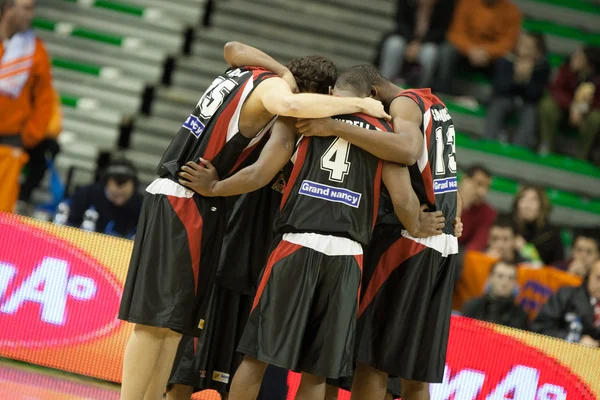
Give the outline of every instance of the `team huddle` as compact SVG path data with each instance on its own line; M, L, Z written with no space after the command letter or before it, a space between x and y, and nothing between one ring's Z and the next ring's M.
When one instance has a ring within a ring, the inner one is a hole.
M352 390L352 399L383 399L390 395L407 399L429 399L428 383L442 382L447 346L460 224L461 203L457 193L454 125L444 104L427 89L403 90L385 79L371 66L356 66L340 72L331 61L315 55L294 60L284 67L257 49L238 43L227 43L224 56L231 68L214 80L166 150L157 169L158 178L148 185L118 318L136 324L125 351L121 400L161 399L166 387L169 400L189 399L193 391L213 389L232 400L256 399L268 364L303 373L296 399L334 399L339 387Z

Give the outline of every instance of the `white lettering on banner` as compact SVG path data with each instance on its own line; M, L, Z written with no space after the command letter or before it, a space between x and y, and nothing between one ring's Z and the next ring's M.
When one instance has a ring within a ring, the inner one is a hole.
M489 400L525 399L538 400L567 400L567 393L564 387L547 383L538 388L540 372L538 369L521 365L517 365L509 371L507 375L502 379L484 399ZM464 369L453 375L447 364L444 373L443 383L430 385L431 400L478 400L483 398L487 393L480 393L487 377L485 372L471 369Z
M451 399L458 400L475 400L485 380L485 373L478 371L470 370L466 369L461 371L450 380L450 370L447 365L444 372L444 379L442 384L431 385L431 396L432 400L447 400Z
M508 398L507 395L510 393L514 393L512 398L517 399L535 399L536 395L539 378L539 371L533 368L522 366L515 366L509 373L501 383L496 388L491 394L487 396L486 400L504 400Z
M11 297L4 302L0 308L0 312L7 314L14 314L27 302L39 303L41 310L41 320L54 325L65 325L67 314L66 310L67 300L69 296L77 300L86 301L91 299L96 295L97 287L93 279L82 276L69 276L69 263L64 260L47 257L14 292ZM0 299L4 298L9 282L15 274L16 270L14 266L2 263L0 267L0 290ZM6 281L6 287L3 286Z

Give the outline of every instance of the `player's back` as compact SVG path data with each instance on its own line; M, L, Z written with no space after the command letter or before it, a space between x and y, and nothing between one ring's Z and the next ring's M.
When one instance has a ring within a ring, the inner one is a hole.
M229 69L215 79L204 93L193 111L183 124L165 152L157 168L157 174L162 177L177 181L177 174L182 166L189 161L197 162L201 157L210 161L216 168L220 177L226 177L238 162L244 150L252 145L254 139L258 140L264 129L253 139L246 137L240 133L239 122L242 108L246 100L257 86L263 81L277 75L264 69L249 67Z
M420 157L415 164L409 167L412 185L421 203L428 205L431 210L441 210L447 222L443 233L450 234L454 233L453 222L456 216L457 202L457 165L455 145L455 131L452 119L444 103L428 89L403 90L398 96L408 97L418 104L423 114L421 129L424 135L424 147ZM384 192L378 223L401 223L395 215L388 195Z
M293 159L294 167L284 192L280 213L275 223L275 230L279 232L310 232L347 237L364 244L368 244L376 216L379 200L382 163L378 158L340 138L332 136L302 138ZM360 114L333 117L333 118L373 130L393 131L391 126L385 121Z

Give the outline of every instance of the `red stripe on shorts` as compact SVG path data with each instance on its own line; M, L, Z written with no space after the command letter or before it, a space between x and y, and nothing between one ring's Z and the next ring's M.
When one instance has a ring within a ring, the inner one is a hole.
M382 254L376 267L375 272L369 283L364 296L360 304L358 316L360 317L385 282L393 271L408 259L413 256L424 250L426 246L422 244L405 237L402 237L395 242Z
M360 301L361 289L362 283L363 263L363 254L358 254L360 255L355 255L354 257L360 269L361 273L361 279L359 284L358 295L357 299Z
M174 210L186 229L191 259L191 266L194 278L194 289L196 294L198 287L198 281L201 253L201 246L203 221L196 204L193 198L186 198L171 196L167 196Z
M271 254L269 258L264 272L257 290L252 309L253 312L259 302L261 296L263 292L270 277L274 264L297 251L303 247L300 245L296 244L282 240L275 250Z

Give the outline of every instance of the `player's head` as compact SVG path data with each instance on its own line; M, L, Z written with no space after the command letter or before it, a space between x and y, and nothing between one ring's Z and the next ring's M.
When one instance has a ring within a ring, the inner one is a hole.
M370 81L371 87L371 96L385 103L391 102L393 96L397 95L396 91L395 86L390 83L375 67L371 65L364 64L353 66L351 69L360 71L366 74ZM389 87L393 86L394 88Z
M363 98L371 96L371 86L369 77L362 71L354 69L349 69L344 71L339 75L334 87L331 91L332 95L340 97L358 97Z
M309 56L291 60L286 66L295 77L299 92L310 93L329 94L330 87L333 87L337 78L338 70L333 62L321 56Z

